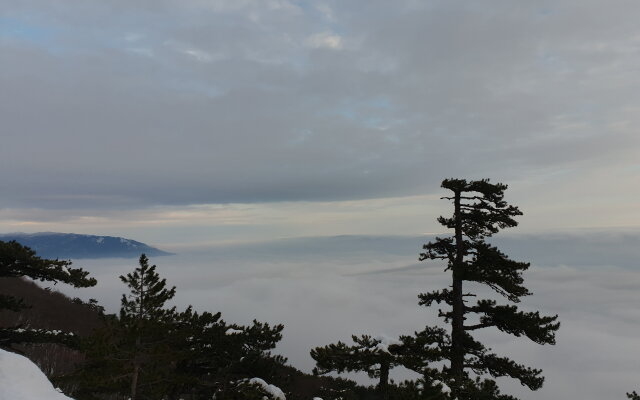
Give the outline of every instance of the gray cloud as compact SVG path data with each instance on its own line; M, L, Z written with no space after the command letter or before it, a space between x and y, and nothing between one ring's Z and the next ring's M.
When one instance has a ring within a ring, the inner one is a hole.
M525 5L490 2L481 6L440 2L367 2L367 7L352 2L302 3L284 1L266 2L113 2L89 5L72 2L1 2L0 11L11 28L2 31L2 137L0 182L13 190L3 193L3 206L58 208L294 200L331 200L415 194L434 190L442 177L460 175L515 180L564 168L596 169L604 165L628 165L639 143L633 127L637 120L637 30L632 2L607 3L536 2ZM330 37L341 45L317 45Z

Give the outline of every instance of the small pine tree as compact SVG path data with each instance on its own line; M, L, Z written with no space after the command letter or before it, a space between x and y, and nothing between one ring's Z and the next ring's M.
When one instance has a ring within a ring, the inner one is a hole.
M121 300L120 323L128 331L134 345L129 349L130 354L129 361L131 369L131 400L136 400L144 367L147 372L153 367L158 366L166 356L163 346L166 342L163 334L175 311L175 307L168 309L164 308L165 303L175 297L175 286L170 289L166 289L166 279L161 279L156 271L156 265L149 266L148 259L143 253L139 260L139 267L125 276L120 276L121 281L129 287L130 293L127 297L124 293Z
M391 369L402 364L401 355L401 341L391 340L382 336L374 337L367 335L357 336L353 335L352 339L355 344L350 346L342 342L312 349L310 355L316 362L316 366L313 370L314 374L324 374L332 372L342 373L347 372L366 372L370 378L378 378L377 390L383 399L389 399L389 373Z
M105 327L96 332L83 343L87 358L82 367L63 381L70 386L77 385L72 395L79 400L96 400L106 398L148 399L178 399L188 395L192 398L249 399L263 392L243 380L259 377L271 381L274 371L286 361L283 357L271 355L270 351L282 337L283 325L272 326L255 321L249 326L230 325L221 319L221 313L195 312L190 305L184 312L176 312L175 307L166 309L165 304L175 296L175 287L168 290L165 279L160 279L155 266L149 266L147 256L141 255L138 268L120 279L129 287L130 293L122 296L122 306L119 315L105 316Z
M415 332L413 336L401 336L402 345L400 349L401 353L402 365L406 368L419 374L423 377L419 381L414 383L414 386L420 384L419 398L431 400L448 400L447 393L439 379L439 371L433 367L434 363L441 362L446 358L447 350L450 346L451 341L450 336L445 330L439 327L427 327L419 332Z
M514 261L484 240L502 229L516 226L517 222L512 218L521 214L518 208L509 204L503 199L507 185L490 183L488 179L468 182L461 179L447 179L442 182L442 187L453 192L452 196L443 197L453 203L454 212L451 217L439 217L438 221L447 228L453 230L453 236L437 239L424 245L425 252L420 255L420 260L445 260L452 277L452 284L449 288L420 295L420 304L427 306L444 303L449 309L439 311L439 316L450 325L450 343L440 345L442 356L448 363L437 376L451 388L450 398L459 400L494 399L516 399L511 396L501 395L495 382L489 379L479 379L486 374L495 377L508 376L516 379L532 390L538 390L544 382L540 371L518 364L507 358L496 355L470 335L473 331L492 327L509 334L527 337L538 344L555 344L555 333L559 327L556 316L542 316L537 312L522 312L514 305L498 305L496 301L487 299L479 300L472 306L465 300L476 295L464 292L463 283L468 282L483 284L513 303L518 303L522 297L532 294L523 285L522 273L529 267L528 263ZM477 323L469 323L475 314ZM473 380L469 372L474 372L477 378Z
M155 265L149 266L148 258L143 253L139 259L139 265L133 272L119 278L129 287L129 295L122 295L120 315L105 316L105 326L86 339L83 345L87 358L83 366L66 381L77 382L77 387L73 395L79 399L97 399L104 395L108 396L119 395L133 400L147 398L162 398L162 394L167 391L168 379L172 370L172 364L176 356L170 340L171 326L175 312L175 308L166 309L164 304L175 296L175 287L167 289L165 279L160 279Z
M214 395L217 399L232 398L239 393L238 383L246 379L257 377L269 380L275 375L275 368L284 364L286 360L279 356L272 356L270 352L282 337L283 324L272 327L268 324L254 321L252 325L244 326L233 324L229 325L221 318L221 313L212 314L208 312L198 313L189 308L176 316L172 337L172 346L179 351L175 370L172 375L173 385L171 392L176 395L185 394L210 398ZM251 392L251 385L243 384L242 389Z
M34 280L65 283L77 288L96 286L96 279L88 277L88 272L78 268L70 268L72 261L43 259L37 256L35 251L14 241L5 242L0 240L0 277L26 277ZM21 326L0 329L0 347L7 348L14 344L21 343L44 343L51 342L72 345L76 343L76 338L70 334L59 332L52 332L45 330L36 330ZM26 307L22 299L11 296L0 294L0 310L8 310L18 312Z
M640 396L636 391L632 391L634 392L628 393L626 394L629 399L634 400L640 400Z

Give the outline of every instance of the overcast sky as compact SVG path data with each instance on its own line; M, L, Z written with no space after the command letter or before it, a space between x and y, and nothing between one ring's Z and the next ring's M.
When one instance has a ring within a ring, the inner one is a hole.
M0 232L58 231L130 237L181 254L158 262L179 288L181 304L222 311L231 321L256 319L287 323L282 350L301 368L311 368L308 349L358 332L371 333L388 326L388 334L406 333L423 325L415 295L446 278L440 267L426 271L413 269L420 245L402 254L345 256L340 259L278 260L286 251L276 246L267 259L243 260L239 255L257 250L236 242L349 234L418 236L442 231L435 217L451 212L438 185L444 177L487 178L509 184L507 199L525 212L516 231L527 235L504 243L535 265L529 279L536 294L526 306L561 315L563 326L555 352L492 336L496 346L544 368L549 382L541 394L522 398L583 399L622 398L638 381L638 327L638 256L626 249L637 248L640 217L640 2L633 0L487 0L483 1L381 0L0 0ZM116 277L134 265L106 261L86 264L101 281L96 297L115 308L121 286ZM213 244L233 255L211 263L210 252L190 266L186 249ZM563 232L590 233L589 239L564 240ZM370 274L371 270L398 267L393 273ZM562 249L576 265L557 259Z
M135 235L137 239L160 243L206 241L351 233L412 234L437 230L434 219L441 211L439 182L445 177L488 178L510 184L509 199L523 209L522 229L539 231L640 226L639 198L640 104L640 3L636 1L494 1L472 2L432 1L157 0L99 1L0 0L0 184L0 231L56 231Z

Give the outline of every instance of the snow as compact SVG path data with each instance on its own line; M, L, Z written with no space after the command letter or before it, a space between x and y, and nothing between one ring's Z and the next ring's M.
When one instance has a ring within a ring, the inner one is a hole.
M390 353L389 348L388 350L388 345L382 343L378 343L373 349L378 352L381 352Z
M273 385L267 383L263 380L259 378L253 378L249 380L249 383L254 384L261 386L263 390L270 394L274 400L286 400L285 394L283 393L281 389Z
M28 329L20 328L13 330L18 333L29 332L36 334L44 334L68 336L74 336L74 332L64 332L60 330L35 329L27 328Z
M390 353L388 346L393 345L400 345L403 343L396 339L395 339L383 334L382 334L373 338L374 340L378 342L378 343L374 348L374 350L381 352Z
M433 383L434 385L438 385L438 384L442 385L442 387L441 391L444 393L450 393L451 391L448 385L443 382L438 380L434 380Z
M403 343L402 342L394 338L392 338L384 334L380 334L380 335L374 337L373 339L379 342L379 343L387 345L387 346L392 345L400 345Z
M23 400L73 400L57 391L38 367L25 357L2 350L0 350L0 399Z
M119 238L119 239L122 244L126 244L129 247L137 248L139 246L131 241L131 240L123 238Z
M232 335L244 333L244 331L243 330L239 330L231 328L230 328L225 331L226 336L227 335Z

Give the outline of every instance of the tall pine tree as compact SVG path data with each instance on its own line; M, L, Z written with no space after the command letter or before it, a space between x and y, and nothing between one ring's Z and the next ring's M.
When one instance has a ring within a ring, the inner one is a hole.
M485 285L512 303L520 303L521 297L532 294L523 284L522 272L529 268L529 263L513 261L485 240L502 229L518 226L514 217L522 214L517 207L508 204L504 199L504 192L508 187L502 183L492 184L489 180L469 181L458 179L447 179L442 182L442 187L451 191L452 195L443 198L453 202L453 215L449 217L439 217L438 222L454 232L452 236L437 239L424 245L424 252L420 256L420 260L443 260L447 262L446 271L451 271L452 283L450 287L420 295L420 305L430 306L434 303L443 303L448 307L439 311L439 315L450 327L450 343L442 345L442 358L449 362L442 369L438 377L451 388L450 398L458 400L487 399L516 399L511 396L501 394L494 380L483 378L488 375L494 378L506 376L516 379L533 391L541 388L544 380L540 370L530 368L494 354L470 334L475 331L486 328L494 328L517 337L524 336L539 344L555 344L555 332L560 328L556 316L542 316L537 312L523 312L513 304L499 305L495 300L481 299L470 305L468 299L477 295L463 291L465 282L471 282Z
M169 335L175 312L174 308L166 309L164 304L175 296L175 287L168 290L165 279L160 279L155 265L149 266L148 259L143 253L139 259L139 266L132 272L119 278L128 286L129 293L122 296L120 315L105 315L105 325L82 343L87 357L82 367L73 374L60 380L66 383L74 383L73 396L79 399L122 398L133 400L153 398L162 398L166 390L175 356Z

